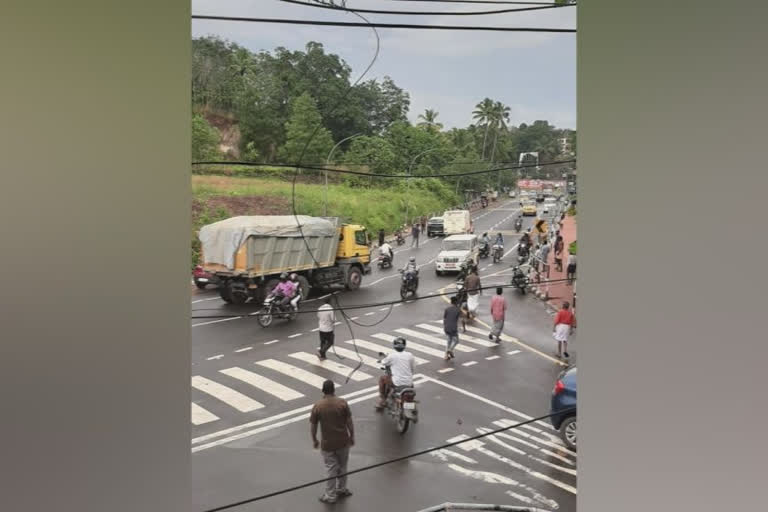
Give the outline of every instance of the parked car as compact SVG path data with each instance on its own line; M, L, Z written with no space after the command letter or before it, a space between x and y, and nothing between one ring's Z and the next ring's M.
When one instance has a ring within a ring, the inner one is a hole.
M441 250L438 255L435 262L436 274L439 276L446 272L460 272L462 264L470 261L476 265L479 257L479 242L476 235L468 234L449 236L443 240Z
M193 280L198 289L205 289L207 285L211 284L214 285L218 284L218 280L215 275L205 271L202 266L198 265L193 271Z
M427 237L440 236L444 236L444 222L442 217L434 217L429 220L427 226Z
M560 373L556 381L552 394L551 401L550 420L553 426L558 430L563 441L568 448L575 451L577 447L577 423L576 419L577 391L577 371L576 367L570 367Z

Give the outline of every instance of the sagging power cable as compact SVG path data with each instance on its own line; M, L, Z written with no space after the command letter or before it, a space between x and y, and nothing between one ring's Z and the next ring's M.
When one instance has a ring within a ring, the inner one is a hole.
M392 15L449 16L470 16L500 14L519 12L542 10L564 7L575 6L575 4L550 4L519 8L511 8L481 11L401 11L387 10L367 9L348 7L319 3L314 3L298 0L280 0L281 2L324 9L347 11L357 13Z

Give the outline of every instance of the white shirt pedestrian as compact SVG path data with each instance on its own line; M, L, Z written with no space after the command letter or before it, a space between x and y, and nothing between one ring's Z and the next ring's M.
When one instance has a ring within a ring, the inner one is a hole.
M330 304L323 304L318 310L317 314L319 331L322 332L332 332L334 329L335 317L333 309Z

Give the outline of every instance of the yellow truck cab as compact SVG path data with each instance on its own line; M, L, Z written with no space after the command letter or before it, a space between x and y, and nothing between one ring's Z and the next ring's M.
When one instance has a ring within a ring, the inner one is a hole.
M336 255L337 260L358 259L361 263L370 264L370 240L366 229L363 225L347 224L343 224L339 229L339 243Z

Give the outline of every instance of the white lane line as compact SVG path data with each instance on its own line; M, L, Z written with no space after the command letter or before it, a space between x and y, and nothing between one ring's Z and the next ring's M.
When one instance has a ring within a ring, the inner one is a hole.
M444 368L439 370L438 369L438 373L447 373L455 370L453 369L455 368Z
M277 339L273 340L263 343L265 344L263 345L268 345L273 344L279 342L279 340Z
M574 469L564 467L547 461L523 451L504 442L494 435L489 435L486 439L514 453L517 453L546 466L550 467L557 470L575 477L577 476L577 471ZM486 428L478 428L477 431L482 434L492 431Z
M500 462L504 463L527 474L531 477L547 482L571 493L576 495L578 491L574 487L557 480L516 462L508 458L498 454L484 447L485 443L476 440L463 444L457 446L466 451L476 451L481 453ZM465 435L461 435L447 441L454 442L469 437Z
M210 361L213 360L217 360L223 358L224 356L223 354L219 354L219 355L212 356L207 358L206 359Z
M500 474L486 471L478 471L465 468L457 464L449 463L448 467L461 474L486 483L497 484L503 484L523 489L532 495L533 499L510 490L506 490L506 494L520 501L529 505L536 505L534 499L540 503L546 506L548 510L556 510L560 508L557 502L544 496L536 489Z
M384 308L380 308L379 311L386 311L390 309L389 307L382 307Z
M381 352L386 354L392 350L392 348L380 345L361 339L356 339L355 341L351 340L346 340L345 343L353 345L356 343L359 348L364 348L372 351L377 353ZM424 359L415 356L415 361L417 365L428 363L428 361ZM441 357L443 355L441 352Z
M272 380L250 371L237 367L221 370L221 373L249 384L284 401L288 401L303 397L303 394Z
M515 434L521 437L558 450L567 455L576 456L576 453L568 449L561 442L553 442L543 438L534 436L525 432L520 429L516 429ZM501 427L506 427L518 423L508 419L502 419L493 423ZM546 434L540 431L539 434Z
M247 347L246 347L239 349L238 349L233 352L240 353L245 352L253 349L253 347L251 346Z
M486 347L492 347L497 345L492 342L478 338L473 337L462 333L459 337L461 342L466 341L479 345ZM443 330L441 328L428 324L418 324L417 327L437 333L443 333Z
M430 335L424 334L405 328L401 328L394 330L397 332L406 335L407 339L410 337L416 338L425 341L441 346L446 346L446 340L435 337ZM473 352L477 349L461 345L455 346L455 350L466 353Z
M533 417L505 406L486 398L440 380L424 375L424 379L444 387L465 395L509 413L521 418L524 420L532 420ZM540 420L535 422L550 430L555 430L552 425L541 420Z
M203 302L205 301L220 300L220 297L213 297L211 298L201 299L192 301L191 303L193 304Z
M315 328L311 330L311 332L315 332L319 331L319 328Z
M337 346L334 345L331 350L332 352L336 353L345 358L347 358L353 361L358 362L362 359L363 364L373 368L380 369L380 365L375 358L369 356L365 354L355 352L355 351L347 349L343 347Z
M290 339L298 337L302 335L304 333L295 333L297 334L289 335L288 338Z
M193 402L191 404L191 421L193 425L200 425L214 421L218 420L220 418L198 405Z
M238 319L242 318L241 316L237 316L237 317L226 318L212 321L195 324L194 325L193 323L191 327L195 327L209 325L217 323L229 321Z
M364 316L370 316L376 314L373 312L368 312L367 314L366 312Z
M432 452L432 455L437 457L447 463L448 457L456 458L464 462L472 464L477 464L477 461L459 453L452 450L446 449L442 449Z
M196 446L191 449L192 453L198 452L207 449L251 436L290 424L306 420L311 415L307 412L285 420L247 431L208 443ZM378 386L361 391L369 391L376 388L376 391L353 399L349 399L353 394L342 396L350 405L379 396ZM414 379L414 384L421 384L423 380L418 381ZM308 411L313 406L306 406L303 410ZM265 420L272 420L277 417L265 418ZM244 426L239 426L238 430ZM218 436L219 432L214 434ZM290 412L292 415L295 411Z
M335 326L341 325L342 322L338 321L334 323L334 327Z
M356 316L357 317L351 317L350 320L356 320L360 318Z
M467 330L478 334L482 334L487 335L487 331L485 331L479 328L472 326L467 325ZM503 333L502 332L501 338L502 336L502 340L510 342L517 342L520 341L516 338L507 335Z
M193 387L216 398L241 412L250 412L264 407L264 405L237 391L228 387L200 376L193 376L191 380Z
M401 306L402 303L398 303L394 304L394 307L398 307Z
M409 341L407 344L407 349L415 351L420 352L434 356L442 359L445 354L444 352L413 342ZM372 335L372 337L392 343L394 336L389 335L381 333L377 333ZM388 349L384 352L390 351L392 349ZM447 346L447 342L445 345Z
M515 355L521 352L520 350L515 350L507 352L508 355Z
M550 457L555 458L563 462L572 466L575 466L575 462L572 461L564 457L546 449L518 438L508 433L502 432L495 435L517 443L531 448L549 456Z
M219 437L225 436L247 429L257 426L269 423L304 412L311 410L314 404L310 404L268 417L252 421L236 426L228 428L192 439L191 444L194 445ZM375 389L378 389L378 386L374 386L343 395L342 398L348 398L357 396L368 393Z
M469 361L464 363L463 362L462 366L471 366L477 364L477 362L475 361Z
M328 359L322 361L315 355L304 352L297 352L288 355L291 357L302 361L317 367L322 368L328 371L339 374L345 377L350 376L350 380L356 381L358 382L372 378L372 376L361 371L353 372L354 368L344 365Z
M253 363L258 365L278 372L290 377L301 381L313 387L318 390L322 388L325 378L289 364L272 359L267 359ZM336 382L336 386L338 387L341 385Z
M487 360L494 360L500 358L500 356L498 355L495 355L484 358Z

